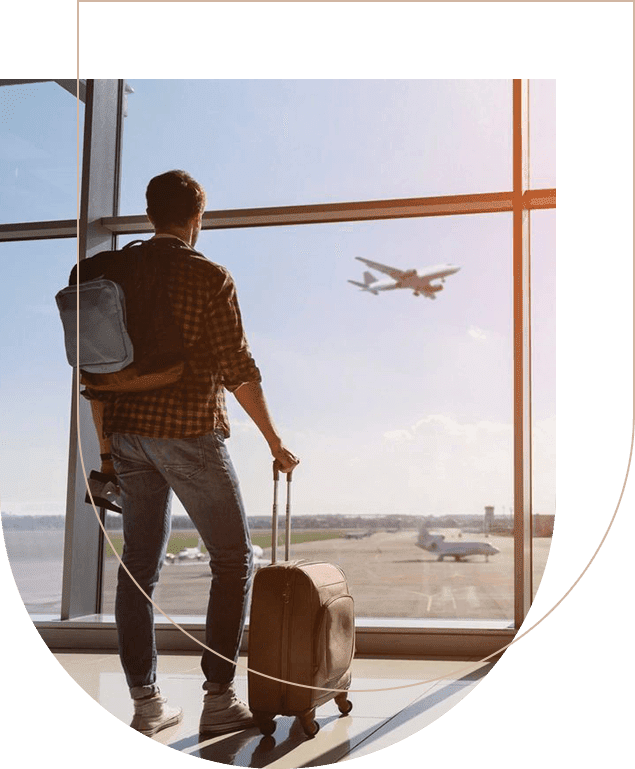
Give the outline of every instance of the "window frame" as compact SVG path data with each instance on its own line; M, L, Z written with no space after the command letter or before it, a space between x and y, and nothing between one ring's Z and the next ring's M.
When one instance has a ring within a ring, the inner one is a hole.
M513 219L514 501L514 623L373 620L357 629L359 654L414 655L456 657L492 656L511 642L522 624L533 601L532 532L531 379L531 289L530 211L556 207L556 189L529 189L529 80L515 79L512 91L513 151L513 187L511 191L463 195L213 211L204 212L202 229L223 229L489 213L512 212ZM80 83L79 95L86 104L83 147L81 202L78 221L32 222L0 225L0 241L71 237L78 235L79 260L105 249L116 247L117 235L152 233L146 216L118 216L125 87L125 80L88 80ZM89 408L79 395L77 378L73 375L62 607L60 621L33 620L50 648L117 648L114 618L100 615L103 554L103 532L95 516L87 516L83 499L85 491L84 469L98 460L98 449ZM181 618L189 637L168 621L158 622L157 648L176 651L200 651L204 618Z

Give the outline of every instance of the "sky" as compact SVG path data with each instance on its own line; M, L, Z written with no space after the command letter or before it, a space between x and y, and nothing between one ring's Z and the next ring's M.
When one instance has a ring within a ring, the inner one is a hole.
M486 504L505 514L512 513L512 421L511 214L495 214L203 232L196 246L209 258L228 267L236 280L245 326L275 421L287 445L301 458L294 489L295 513L414 514L482 513ZM144 213L147 180L173 167L186 169L207 188L207 210L503 191L511 189L511 80L143 80L131 79L124 133L120 211L124 216ZM74 242L67 241L3 245L2 321L23 317L18 335L6 335L2 342L2 385L15 404L2 419L3 459L3 512L58 514L64 510L70 381L54 299L75 259ZM0 92L3 143L0 194L5 221L74 218L77 114L75 98L54 83L4 87ZM555 211L533 213L535 351L534 356L535 512L555 512ZM230 395L231 448L249 515L268 514L270 465L267 445ZM401 290L375 297L359 291L346 281L360 278L364 269L355 255L409 270L447 262L461 266L434 301ZM555 81L539 80L531 84L532 187L555 187Z

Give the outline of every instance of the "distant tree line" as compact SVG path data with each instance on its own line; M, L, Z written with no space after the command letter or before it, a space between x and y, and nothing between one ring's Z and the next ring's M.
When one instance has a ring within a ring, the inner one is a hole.
M426 516L391 514L385 515L365 515L326 514L322 515L297 515L293 517L293 529L358 529L371 531L380 530L418 529L423 525L432 528L462 528L480 531L483 525L483 515L466 515ZM2 526L4 530L51 530L64 528L65 515L18 515L2 512L1 516ZM513 516L495 516L495 526L490 531L502 533L513 530ZM177 530L195 530L194 524L187 515L175 515L172 519L172 529ZM248 516L249 525L252 530L269 529L271 525L271 516ZM122 515L106 512L106 529L119 531L122 527ZM283 515L278 525L284 525ZM539 518L548 516L534 516Z
M65 522L65 516L61 515L27 515L23 516L2 512L1 516L2 528L7 531L12 530L50 530L63 529Z

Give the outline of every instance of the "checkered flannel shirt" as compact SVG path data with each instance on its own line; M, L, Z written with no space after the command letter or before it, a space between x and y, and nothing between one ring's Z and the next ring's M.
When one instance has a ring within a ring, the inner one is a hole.
M150 437L179 439L208 434L217 429L229 438L230 428L225 403L224 388L232 392L242 384L261 381L260 373L251 355L243 327L234 282L227 269L208 260L204 256L190 253L170 261L168 272L165 276L175 319L182 329L187 361L183 376L177 383L153 391L130 393L105 393L87 389L82 392L89 399L104 401L103 431L106 436L116 433L130 433Z

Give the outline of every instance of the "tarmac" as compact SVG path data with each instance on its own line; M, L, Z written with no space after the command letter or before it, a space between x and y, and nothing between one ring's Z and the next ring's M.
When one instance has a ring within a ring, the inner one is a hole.
M514 615L513 537L464 533L460 539L456 530L430 530L445 535L447 541L474 541L489 542L501 551L487 559L483 555L470 556L460 563L450 559L439 562L435 553L424 551L416 545L417 533L414 529L395 532L380 531L362 539L334 539L293 545L290 558L326 561L339 565L346 574L358 618L464 619L510 620ZM207 560L199 561L184 561L164 565L154 599L164 612L175 615L205 615L210 582L210 574ZM105 568L103 613L114 613L114 594L118 561L109 557ZM550 545L551 538L535 538L534 543L534 579L536 586L543 573ZM285 557L283 548L278 550L278 561ZM264 550L265 559L270 557L269 549Z

